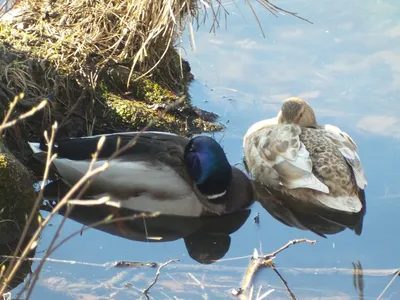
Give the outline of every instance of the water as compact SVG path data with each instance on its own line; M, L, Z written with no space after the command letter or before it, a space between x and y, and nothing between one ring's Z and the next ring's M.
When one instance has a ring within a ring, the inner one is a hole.
M242 138L249 126L259 120L275 116L282 101L290 95L303 96L314 107L319 122L337 125L353 137L357 143L369 184L366 191L368 207L362 236L358 236L348 230L324 239L310 232L287 227L274 219L257 203L252 206L250 215L242 227L231 235L230 247L223 259L250 256L256 248L268 254L292 239L305 237L318 240L315 246L304 244L296 245L279 254L274 262L293 292L300 299L342 299L359 298L358 289L353 286L352 263L361 263L364 273L364 299L376 299L392 277L386 274L384 270L398 268L396 254L400 249L397 237L397 217L400 210L399 166L400 134L400 102L398 98L400 83L400 22L398 1L357 1L331 0L311 1L299 0L275 2L313 21L312 25L289 16L273 17L254 2L254 7L266 36L264 39L250 9L245 3L228 4L228 30L220 29L215 36L204 26L196 35L196 51L192 51L186 41L187 56L196 79L191 88L194 103L201 108L218 113L227 127L226 131L215 135L224 147L232 164L242 161ZM65 262L47 262L34 293L34 299L137 299L140 292L151 282L156 270L151 268L108 268L101 264L119 260L164 262L176 258L182 260L163 269L157 284L150 290L154 299L171 299L175 296L181 299L230 299L229 289L237 287L250 259L246 258L219 262L209 265L201 265L190 257L182 239L165 243L136 242L94 230L90 230L70 240L51 257ZM271 269L263 269L257 277L257 285L262 284L264 293L271 287L276 290L270 295L270 299L289 299L283 283ZM57 216L43 234L36 256L40 258L62 218ZM385 294L386 299L399 297L400 283L397 279ZM70 220L62 231L62 237L81 228L81 224ZM252 219L260 213L260 225L255 224ZM92 263L87 266L78 262ZM79 263L69 264L69 260Z

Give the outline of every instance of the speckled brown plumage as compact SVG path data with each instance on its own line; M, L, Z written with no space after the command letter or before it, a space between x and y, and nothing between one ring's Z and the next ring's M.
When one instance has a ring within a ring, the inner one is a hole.
M258 122L251 126L244 137L243 146L247 170L257 181L291 196L305 203L351 213L356 213L363 209L364 201L363 191L367 184L363 168L357 153L357 146L351 138L337 127L330 125L318 125L313 111L310 105L300 98L289 98L283 103L282 108L276 118L269 119Z
M302 128L302 131L300 135L300 139L303 143L308 151L309 151L313 166L313 172L315 176L328 186L331 195L334 196L344 196L343 195L356 193L357 188L353 172L343 156L340 152L335 144L331 139L326 137L324 130L311 128Z

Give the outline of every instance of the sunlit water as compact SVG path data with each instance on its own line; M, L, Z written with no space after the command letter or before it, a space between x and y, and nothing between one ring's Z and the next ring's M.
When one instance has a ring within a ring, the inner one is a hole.
M304 237L318 240L316 245L301 244L293 246L277 256L276 265L298 299L334 299L359 298L358 290L353 286L352 263L360 262L364 270L364 299L375 299L390 280L392 276L375 276L378 270L398 268L397 254L400 250L397 219L400 211L400 116L400 17L400 7L395 0L387 1L300 0L275 2L313 21L312 25L290 16L273 17L259 5L253 4L265 34L264 39L250 8L244 3L228 3L225 7L230 14L226 31L223 24L215 35L208 32L209 24L196 33L196 50L192 51L185 41L186 55L196 79L191 88L194 103L203 109L218 113L228 128L216 137L223 145L232 164L242 162L242 138L249 126L259 120L275 116L282 100L291 95L303 96L315 109L319 123L336 124L353 137L357 143L367 176L367 214L364 220L364 232L360 237L348 230L324 239L312 233L287 227L274 219L257 203L251 208L251 213L245 224L231 236L231 245L224 259L251 255L254 248L262 248L263 253L269 253L292 239ZM118 260L163 262L176 258L182 260L163 269L158 282L151 291L151 296L157 299L200 299L205 296L209 299L230 298L229 289L238 287L249 260L245 258L206 265L202 265L189 257L183 239L165 243L134 242L95 230L90 230L68 242L51 257L55 259L101 264ZM32 299L136 299L139 292L151 282L156 269L120 269L61 263L46 263ZM289 299L284 286L273 271L266 269L260 272L256 282L263 285L263 291L275 288L269 299ZM57 217L45 231L38 247L37 258L43 254L61 219ZM396 280L384 295L396 300L400 291L400 282ZM81 224L69 220L62 232L62 237L81 228ZM252 219L260 213L260 224L256 225ZM348 274L344 271L332 272L336 269L349 269Z

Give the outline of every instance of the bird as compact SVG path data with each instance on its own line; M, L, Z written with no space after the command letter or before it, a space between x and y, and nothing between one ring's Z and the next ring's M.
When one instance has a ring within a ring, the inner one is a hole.
M244 164L247 171L253 179L267 187L278 191L285 195L289 195L290 203L293 207L302 207L309 213L311 208L336 211L348 214L365 214L366 210L365 193L367 182L365 174L358 152L357 145L349 135L333 125L319 125L312 107L304 99L297 97L290 97L284 101L277 116L273 118L260 121L252 125L247 131L243 139ZM360 232L363 228L357 228L355 233Z
M223 149L219 143L209 136L197 136L191 139L171 133L154 131L132 132L115 133L75 138L56 139L51 151L57 155L53 162L52 169L58 181L70 188L80 180L88 170L100 139L105 138L103 145L92 168L100 167L104 162L109 160L109 167L92 180L82 199L98 199L105 196L110 197L105 205L142 212L158 212L162 214L195 217L207 215L217 215L228 214L248 207L254 202L252 184L245 173L230 164ZM39 161L44 171L48 147L43 138L39 143L35 142L28 142L33 152L32 158ZM134 144L126 150L114 157L109 158L116 150L129 144Z

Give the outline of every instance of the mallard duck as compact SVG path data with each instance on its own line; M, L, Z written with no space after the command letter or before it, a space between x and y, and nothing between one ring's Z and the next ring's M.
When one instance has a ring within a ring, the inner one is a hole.
M210 214L224 214L236 211L247 207L253 203L252 185L247 176L240 170L230 165L222 148L212 137L198 136L190 139L170 133L156 132L130 132L124 133L107 134L105 142L94 167L101 166L114 152L118 146L122 147L137 137L136 144L110 161L109 167L92 181L89 188L84 195L84 199L97 199L108 194L110 200L106 203L111 206L146 212L160 212L164 214L187 216L198 216ZM69 187L74 185L87 171L101 135L87 137L56 140L53 150L58 155L53 164L54 170L60 179ZM33 157L44 163L48 146L42 142L29 144L34 153Z
M358 213L365 209L365 199L364 190L367 185L365 174L357 152L357 146L351 137L337 127L330 125L318 125L314 112L310 105L301 98L291 97L284 102L278 115L274 118L257 122L249 128L243 140L244 158L245 165L247 170L255 180L305 203L348 213Z

